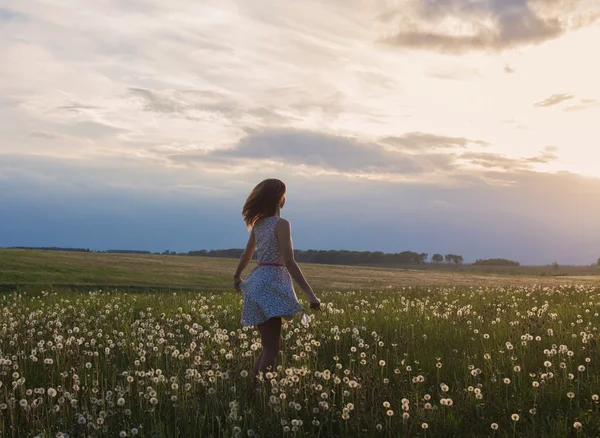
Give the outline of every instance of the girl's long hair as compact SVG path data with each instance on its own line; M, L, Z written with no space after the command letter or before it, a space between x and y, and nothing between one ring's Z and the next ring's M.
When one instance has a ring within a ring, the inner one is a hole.
M251 229L257 221L263 218L275 215L277 208L281 206L283 200L286 194L286 187L284 183L278 179L271 178L262 181L252 190L243 207L242 214L247 227Z

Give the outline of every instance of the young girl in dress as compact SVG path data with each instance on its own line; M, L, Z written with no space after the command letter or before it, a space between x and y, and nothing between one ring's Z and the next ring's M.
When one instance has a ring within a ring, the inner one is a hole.
M275 368L282 341L281 333L282 319L291 320L296 314L306 312L298 301L292 283L292 277L305 293L311 309L320 311L320 303L302 273L294 258L290 222L280 217L280 210L284 207L286 196L286 185L278 179L266 179L257 185L248 196L242 211L243 218L251 234L234 275L234 288L243 293L244 302L241 321L244 326L258 326L261 338L262 350L253 367L254 385L257 376ZM258 266L242 281L241 274L257 251Z

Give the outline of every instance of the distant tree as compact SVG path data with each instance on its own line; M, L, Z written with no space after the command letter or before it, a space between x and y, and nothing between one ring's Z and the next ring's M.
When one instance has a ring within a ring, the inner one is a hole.
M418 255L419 264L423 264L427 263L428 255L427 253L422 253Z
M433 263L440 263L444 261L444 256L440 254L434 254L431 259Z
M478 259L472 264L476 265L499 266L520 266L520 263L515 261L504 259Z
M596 264L599 268L600 266L600 258L599 258Z
M558 271L560 267L560 265L555 261L552 265L553 270Z
M446 263L462 264L464 262L464 258L462 256L453 254L448 254L444 256Z

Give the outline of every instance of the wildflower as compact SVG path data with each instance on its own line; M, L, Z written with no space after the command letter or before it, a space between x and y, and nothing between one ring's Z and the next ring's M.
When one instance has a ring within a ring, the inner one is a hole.
M491 427L493 430L498 430L499 426L497 423L493 423L492 422Z
M580 430L582 427L582 423L581 423L577 421L575 422L574 422L573 426L576 430Z
M519 415L515 413L516 414L512 414L511 417L512 421L516 422L519 421L520 417Z

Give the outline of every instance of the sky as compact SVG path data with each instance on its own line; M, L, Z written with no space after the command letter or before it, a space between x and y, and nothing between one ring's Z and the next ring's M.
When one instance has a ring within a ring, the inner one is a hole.
M243 247L248 235L241 217L242 204L252 187L266 177L281 178L288 185L288 199L282 215L291 221L294 244L297 249L337 249L455 253L470 261L501 256L527 264L592 264L600 257L600 63L594 61L600 36L600 3L596 0L400 0L97 0L0 0L0 246L68 246L94 249L187 250Z

